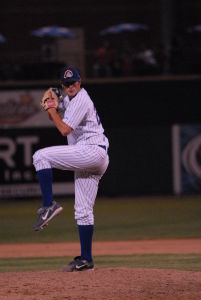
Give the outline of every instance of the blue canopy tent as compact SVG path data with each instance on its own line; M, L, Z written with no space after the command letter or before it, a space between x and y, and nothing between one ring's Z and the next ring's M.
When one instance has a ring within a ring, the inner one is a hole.
M112 26L106 28L101 31L100 30L100 35L103 36L111 34L117 34L125 32L134 32L142 30L148 30L148 26L143 24L135 23L122 23Z
M67 27L51 26L45 26L32 31L32 35L34 36L44 38L42 37L59 38L75 38L76 36L76 34L68 28Z

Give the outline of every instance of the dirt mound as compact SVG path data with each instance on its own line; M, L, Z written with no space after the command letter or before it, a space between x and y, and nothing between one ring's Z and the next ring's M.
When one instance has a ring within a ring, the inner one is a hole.
M130 300L169 299L167 300L177 299L190 300L201 299L201 272L190 272L170 270L137 269L117 268L100 268L93 271L67 273L55 271L39 272L9 273L0 273L0 299L31 300L58 300L65 299L72 300L76 299L83 300L121 300L126 299Z
M13 273L15 272L0 273L0 300L61 300L65 299L70 300L141 300L197 300L201 299L201 272L192 272L172 270L154 269L108 268L97 268L93 271L67 273L59 271L29 272ZM94 255L109 255L155 253L201 253L201 239L181 239L177 240L124 241L112 242L95 242L93 246ZM14 257L71 256L79 255L79 243L45 243L43 244L14 244L0 245L0 257Z

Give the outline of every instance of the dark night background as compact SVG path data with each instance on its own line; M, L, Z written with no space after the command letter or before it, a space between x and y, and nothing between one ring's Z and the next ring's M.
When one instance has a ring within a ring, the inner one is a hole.
M100 192L111 194L173 193L172 168L172 144L171 127L176 124L198 124L201 119L200 108L201 80L201 32L190 30L195 26L201 24L201 0L180 0L102 1L49 1L45 0L25 1L20 0L11 2L2 1L0 13L0 33L6 38L5 42L0 44L0 90L5 91L19 89L32 89L45 88L58 83L58 74L62 64L57 56L54 61L44 63L41 59L41 48L45 40L31 35L31 31L42 26L56 25L82 29L84 34L84 53L85 73L83 77L83 83L94 101L110 141L110 153L112 158L109 171L103 180ZM96 52L103 43L108 43L113 52L109 66L112 60L112 70L109 74L104 72L94 74L94 65L96 61ZM101 37L100 31L114 24L132 22L146 24L150 30ZM144 63L138 56L142 48L151 50L156 60L156 66ZM124 58L132 58L130 73L126 73L123 68Z
M83 1L79 0L74 2L61 0L55 1L40 0L29 1L15 0L11 2L2 0L0 14L0 33L6 37L6 42L0 45L0 64L14 64L18 65L23 64L40 63L39 50L44 40L31 36L31 31L42 26L56 25L70 27L68 28L79 27L84 30L85 44L86 65L87 77L92 76L91 68L95 51L100 46L104 39L99 34L100 31L109 26L120 23L131 22L146 24L149 28L149 32L144 32L126 33L120 36L108 38L114 47L120 47L120 44L127 40L135 53L138 49L139 45L144 44L145 46L154 50L161 64L157 71L160 74L166 73L175 74L199 74L201 71L201 33L197 32L189 33L187 28L197 25L201 23L201 2L198 0L185 0L181 1L177 0L149 0L134 1L129 0L121 1L94 1L88 0ZM164 55L167 56L167 51L171 53L171 58L168 62L169 66L165 68Z

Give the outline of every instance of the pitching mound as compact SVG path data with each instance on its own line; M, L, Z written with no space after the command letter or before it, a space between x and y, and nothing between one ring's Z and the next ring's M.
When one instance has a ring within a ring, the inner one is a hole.
M97 268L93 271L67 273L59 271L29 272L15 273L14 272L0 273L0 299L5 300L61 300L65 299L70 300L149 300L197 300L201 299L201 272L192 272L172 270L154 269L108 268ZM100 242L94 243L94 255L119 254L152 253L201 253L201 239L193 239L189 240L168 240L142 241ZM55 256L71 255L79 252L79 243L64 243L50 244L32 244L0 245L0 258L8 257Z
M0 276L0 299L41 300L58 300L65 299L72 300L76 299L83 300L97 300L101 299L110 300L123 300L129 299L146 300L169 299L167 300L177 299L190 300L201 299L201 274L198 272L189 272L170 270L132 269L113 269L96 269L93 271L67 273L59 272L35 272L13 273L2 273Z

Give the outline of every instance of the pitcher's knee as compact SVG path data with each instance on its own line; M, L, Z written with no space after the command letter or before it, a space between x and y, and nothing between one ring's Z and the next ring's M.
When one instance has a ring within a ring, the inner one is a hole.
M42 154L42 150L38 150L34 153L33 158L33 163L34 165L38 163L38 162L43 160L44 159L44 155Z
M92 212L78 213L75 212L75 219L78 225L94 225L94 216Z
M46 156L42 148L41 150L40 150L38 150L34 153L33 158L33 164L35 167L36 171L38 171L42 169L51 168L51 165L47 158L47 154Z
M33 155L33 163L34 163L40 159L40 150L37 150Z

